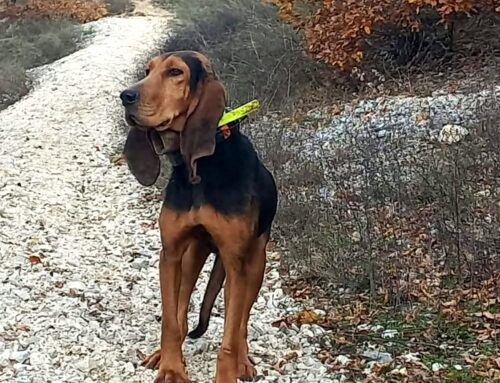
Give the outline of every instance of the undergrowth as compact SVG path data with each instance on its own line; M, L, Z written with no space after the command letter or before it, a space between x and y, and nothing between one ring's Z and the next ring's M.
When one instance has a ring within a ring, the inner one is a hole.
M235 106L256 98L260 100L266 110L289 110L300 107L298 103L305 100L310 103L326 100L333 90L338 93L346 91L342 84L336 84L334 78L324 66L313 61L303 51L301 38L292 28L277 20L275 8L258 0L182 0L174 2L167 0L156 0L157 4L175 12L177 20L172 32L164 45L164 51L185 50L196 50L206 53L213 61L218 74L227 87L231 105Z
M15 20L8 19L0 21L0 50L2 54L0 58L0 102L0 109L4 108L17 100L28 91L29 85L26 70L31 68L49 63L73 52L77 49L80 33L75 27L74 22L64 19Z

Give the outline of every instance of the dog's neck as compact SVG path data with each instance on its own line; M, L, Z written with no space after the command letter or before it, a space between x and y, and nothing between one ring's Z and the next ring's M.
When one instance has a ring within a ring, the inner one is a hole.
M172 167L177 167L183 165L185 162L180 150L176 150L178 151L171 152L167 152L166 155Z
M229 124L218 128L216 134L216 146L220 145L226 141L230 137L234 134L238 134L240 130L240 125L238 120L234 123ZM177 151L172 151L164 153L167 157L172 167L176 167L186 164L180 150L175 150Z

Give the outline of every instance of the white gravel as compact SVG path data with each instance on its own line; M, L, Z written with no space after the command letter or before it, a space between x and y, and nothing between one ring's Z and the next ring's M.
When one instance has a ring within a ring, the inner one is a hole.
M140 187L124 165L115 165L111 160L121 147L124 138L118 94L131 80L137 64L155 50L164 36L168 21L164 18L131 17L127 18L107 18L91 24L96 34L87 47L37 71L34 91L0 115L0 382L121 382L152 382L156 373L137 366L137 349L146 354L158 348L160 325L157 320L160 304L157 266L160 243L156 221L160 206L157 189ZM298 307L281 291L278 271L279 255L270 253L266 281L252 315L250 334L252 356L257 360L262 382L332 382L325 368L315 357L318 348L316 342L323 330L310 328L278 330L270 324ZM191 378L196 382L213 382L216 354L221 337L223 306L219 296L209 330L202 339L185 343L186 355ZM201 298L211 265L207 265L193 299L194 309L190 316L190 329L196 321ZM272 366L294 350L300 356L280 365L281 373Z

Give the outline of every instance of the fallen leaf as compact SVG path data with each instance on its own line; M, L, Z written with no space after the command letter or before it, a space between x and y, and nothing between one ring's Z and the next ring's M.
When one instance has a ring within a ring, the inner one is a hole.
M295 359L299 358L298 357L298 353L296 351L292 351L288 353L289 354L284 355L284 359L288 361Z
M484 312L483 311L482 316L490 320L495 320L500 319L500 314L495 314L488 312Z
M111 161L114 165L119 166L123 165L127 163L126 158L122 155L118 155L120 156L113 157Z
M307 310L305 310L298 314L298 322L301 324L309 324L313 323L317 321L319 317L319 315L313 311Z
M452 300L452 301L442 303L443 306L446 307L455 306L457 305L457 301L456 300Z
M29 260L32 265L41 264L42 262L41 258L39 256L35 255L31 255L30 257L29 255Z
M30 331L30 327L27 325L20 323L21 324L17 324L17 329L21 331L29 332Z
M138 349L136 350L136 354L138 358L140 361L144 361L146 358L146 354L145 354Z
M343 345L349 344L352 343L348 341L344 336L339 336L341 337L335 337L334 339L336 344Z
M493 361L496 365L496 366L500 371L500 357L496 357L498 358L493 359Z

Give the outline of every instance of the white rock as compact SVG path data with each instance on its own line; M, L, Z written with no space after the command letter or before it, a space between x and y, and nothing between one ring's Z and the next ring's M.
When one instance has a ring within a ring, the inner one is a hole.
M362 356L372 361L374 361L378 363L385 364L392 362L393 359L390 353L377 351L368 350L364 352L363 352Z
M84 373L86 373L90 372L91 368L91 360L90 356L87 355L77 362L75 363L75 367L79 370Z
M28 359L30 355L29 351L25 350L27 351L12 351L10 354L9 359L11 360L22 364L23 363Z
M14 370L18 372L24 370L26 370L28 366L22 363L14 363L12 367L13 367Z
M310 338L314 337L315 336L313 332L309 329L305 329L301 331L300 334L305 337Z
M432 364L431 368L433 372L437 372L441 370L446 367L442 364L437 362Z
M46 364L50 362L49 358L47 356L40 352L32 352L29 357L31 367L32 366L40 366L44 364Z
M346 365L351 361L350 358L344 355L338 355L336 359L336 363L340 364L341 365Z
M448 124L443 127L439 133L438 141L445 143L451 144L460 142L463 138L469 134L467 129L459 125Z
M24 301L28 301L30 298L30 294L25 290L23 289L17 290L18 289L14 290L14 294L20 298L20 299Z
M1 353L0 354L0 365L2 366L6 366L10 359L10 350L5 350Z
M67 288L70 290L85 291L86 289L86 287L84 283L80 281L71 281L67 283Z
M313 332L314 336L320 336L324 334L325 332L325 330L320 326L314 324L312 325L311 326L311 331Z
M398 335L398 331L393 329L387 329L382 332L381 337L385 339L386 338L393 338L397 336Z
M421 359L418 357L418 353L413 353L410 352L403 354L402 357L406 362L413 362L418 361Z
M125 364L124 368L124 372L129 375L131 375L135 373L135 369L134 365L130 362L129 362Z

